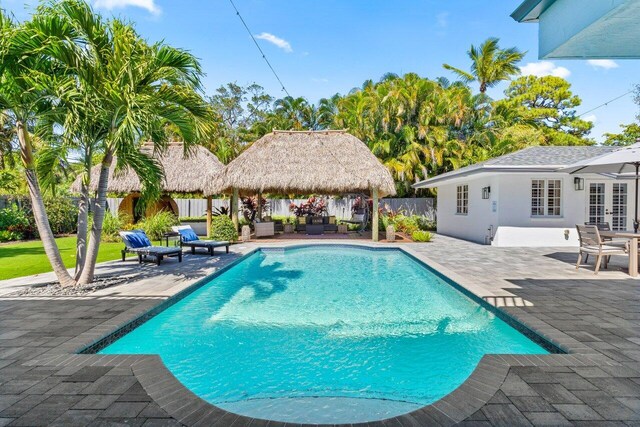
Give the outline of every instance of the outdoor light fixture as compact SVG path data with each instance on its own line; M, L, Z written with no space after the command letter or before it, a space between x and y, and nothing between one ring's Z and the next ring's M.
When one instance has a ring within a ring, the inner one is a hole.
M483 187L482 190L482 199L489 199L490 195L490 192L491 190L489 186L487 187Z
M579 191L584 190L584 179L579 177L575 177L574 180L574 187L576 191Z

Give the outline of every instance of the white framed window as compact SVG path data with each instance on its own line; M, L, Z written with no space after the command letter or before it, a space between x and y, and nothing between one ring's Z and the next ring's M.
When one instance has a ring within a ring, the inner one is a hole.
M468 185L464 184L466 185L461 185L457 186L456 209L456 214L463 215L468 215Z
M533 179L531 182L531 217L560 217L562 214L562 180L558 179Z

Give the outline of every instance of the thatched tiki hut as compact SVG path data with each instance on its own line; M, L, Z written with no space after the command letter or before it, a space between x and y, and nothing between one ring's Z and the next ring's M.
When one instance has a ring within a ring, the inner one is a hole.
M164 193L205 194L205 185L207 190L212 192L207 194L207 233L210 233L212 208L211 195L218 193L210 182L217 179L224 167L217 157L202 146L193 146L186 153L182 142L172 142L162 151L154 151L153 143L144 143L139 150L150 156L156 156L164 172L164 181L162 187ZM118 193L130 193L121 201L118 211L129 215L133 218L137 217L136 204L142 189L141 183L136 173L130 167L116 172L117 159L114 159L109 174L108 191ZM178 215L178 207L168 194L164 194L160 199L146 208L146 216L151 215L162 210L166 210ZM100 169L100 164L92 168L90 191L96 192ZM80 188L80 177L71 186L72 191L78 192Z
M236 200L238 193L321 194L340 194L358 192L370 194L373 199L373 240L378 241L378 198L388 195L395 195L395 185L391 174L362 141L343 130L335 131L279 131L275 130L257 141L225 167L219 182L211 182L214 186L226 192L233 191Z

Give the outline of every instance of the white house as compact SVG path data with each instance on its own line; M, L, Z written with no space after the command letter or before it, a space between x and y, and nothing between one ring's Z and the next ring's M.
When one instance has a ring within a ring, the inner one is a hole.
M613 151L616 147L587 146L573 147L546 146L542 147L532 147L440 175L415 184L414 188L437 188L437 233L480 243L504 246L578 246L575 224L608 222L613 230L626 230L631 228L633 223L634 187L633 181L614 178L597 174L580 174L570 175L559 170L580 161Z

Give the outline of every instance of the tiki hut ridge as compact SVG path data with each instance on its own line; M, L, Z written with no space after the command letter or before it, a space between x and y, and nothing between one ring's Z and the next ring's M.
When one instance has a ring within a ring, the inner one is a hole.
M214 191L234 192L233 200L237 200L238 193L253 194L269 193L288 194L339 194L361 192L371 194L373 201L373 224L377 224L379 198L388 195L395 195L396 191L394 181L390 173L364 143L357 138L343 130L305 131L283 131L275 130L257 141L224 168L219 180L211 182L212 187L204 194L210 194ZM373 239L378 240L378 227L373 227ZM232 200L232 208L236 205Z
M189 148L186 153L183 142L170 142L163 151L154 151L154 143L148 142L142 145L140 150L150 156L156 157L164 171L164 181L162 187L164 193L188 193L207 195L207 233L210 233L212 206L211 195L219 193L211 183L218 178L224 167L215 155L203 147L197 145ZM140 196L142 185L135 171L129 168L116 172L117 159L114 159L109 172L108 192L129 193L121 202L118 211L133 216L136 201ZM146 214L150 215L161 210L168 210L178 215L177 204L166 194L146 209ZM90 191L96 192L100 170L100 164L92 169L91 176ZM73 182L71 190L75 192L80 192L80 177Z

